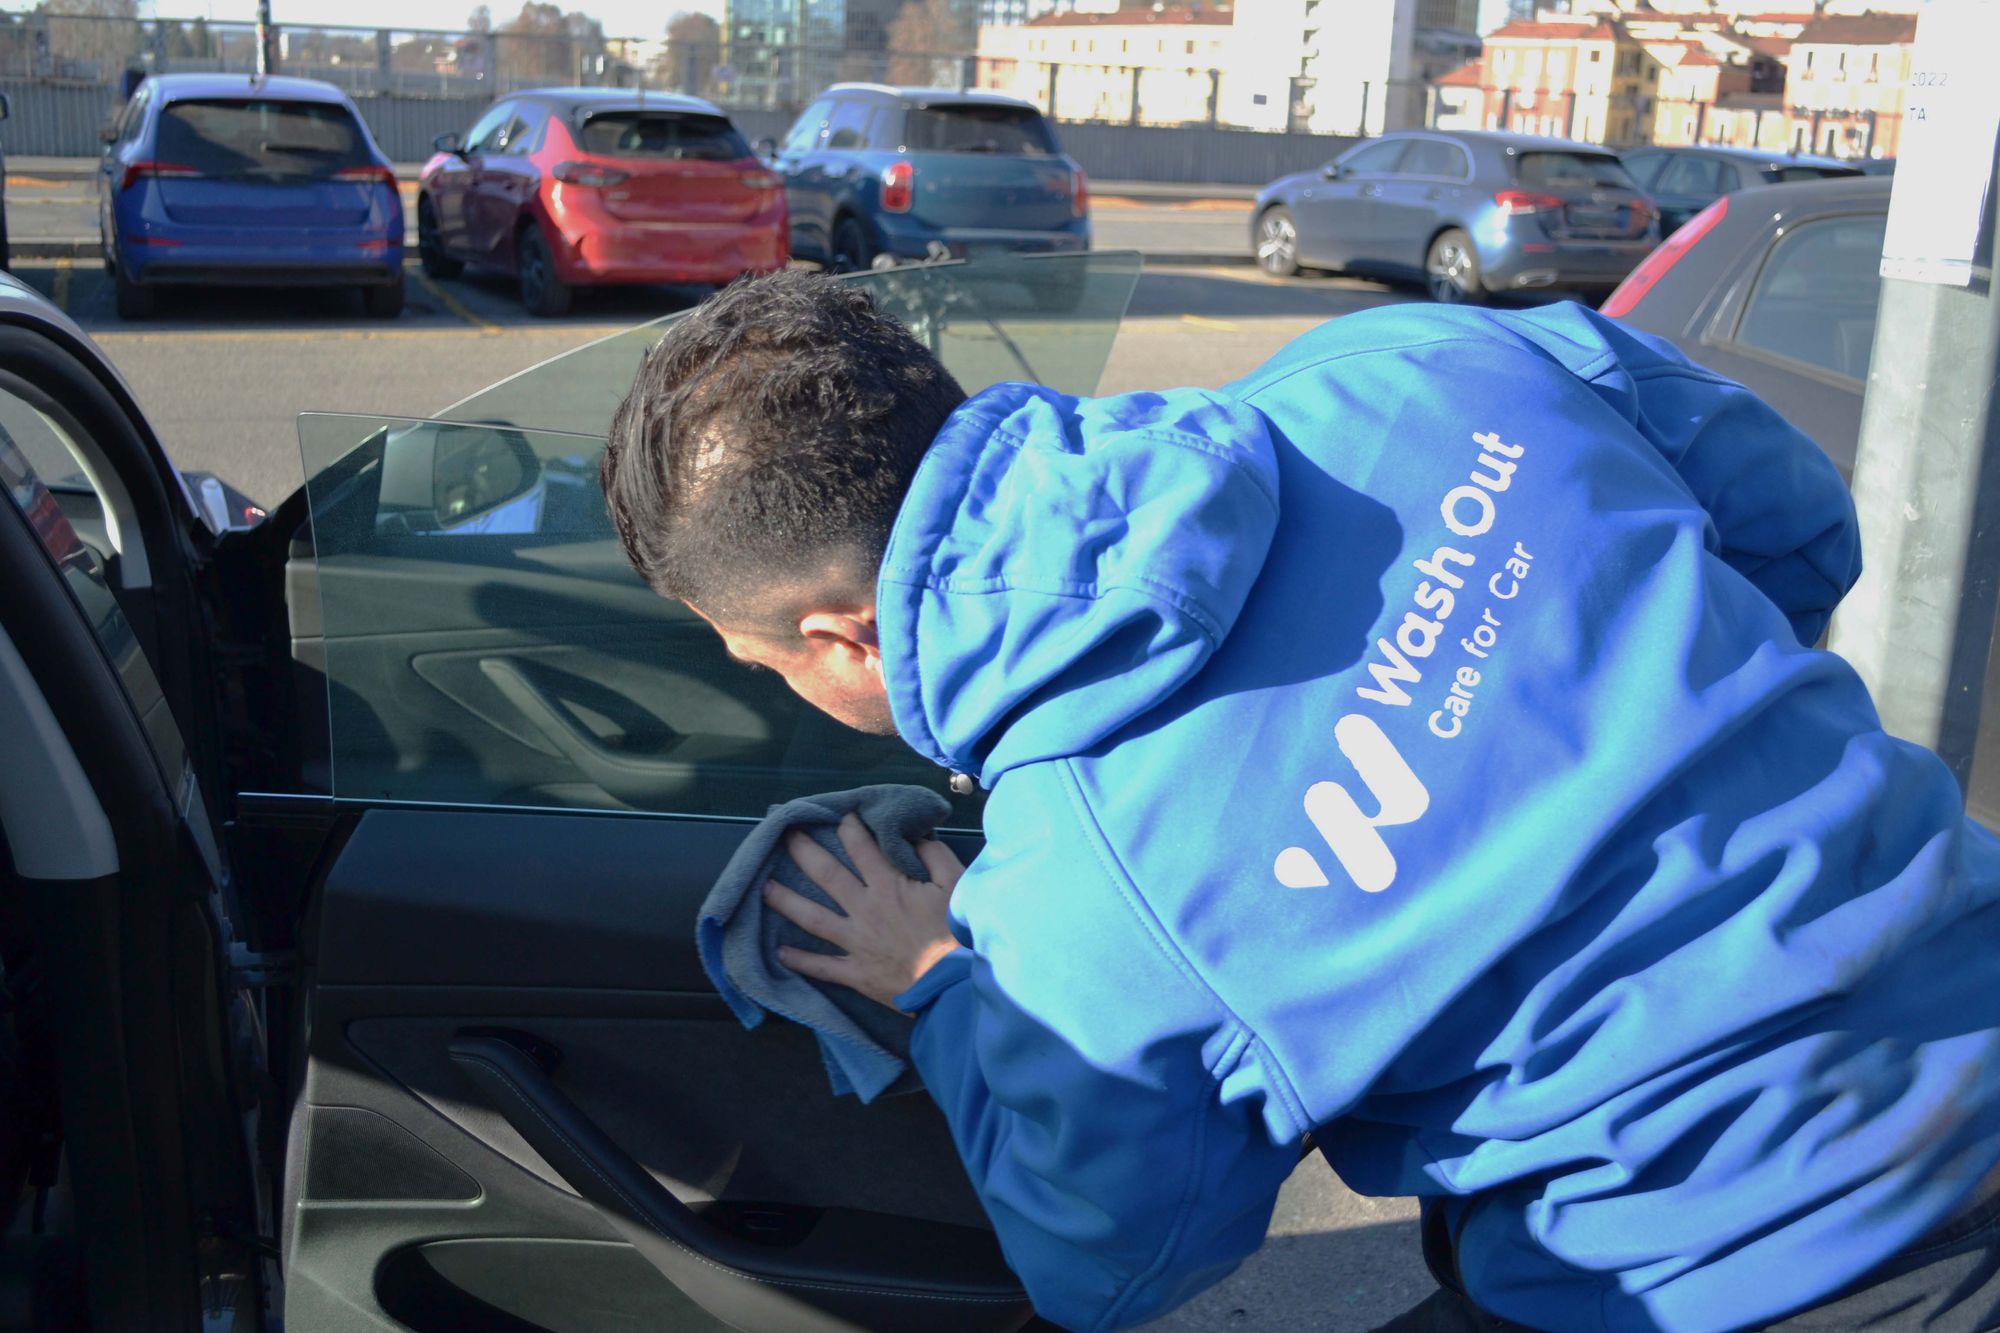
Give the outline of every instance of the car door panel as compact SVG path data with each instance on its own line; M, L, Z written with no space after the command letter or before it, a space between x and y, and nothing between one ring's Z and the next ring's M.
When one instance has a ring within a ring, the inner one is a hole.
M484 1097L453 1050L498 1028L561 1053L548 1080L569 1104L713 1235L703 1256L768 1280L704 1276L701 1298L740 1328L1015 1328L1030 1316L958 1164L943 1118L925 1095L888 1097L869 1107L831 1094L814 1038L784 1022L745 1031L709 987L695 952L694 923L700 901L743 835L744 822L433 810L374 810L361 815L320 886L310 1046L292 1181L288 1324L296 1329L411 1328L624 1327L618 1324L465 1322L465 1308L513 1309L508 1291L569 1291L577 1243L609 1247L585 1260L649 1291L644 1327L696 1330L724 1327L643 1266L610 1257L622 1233ZM461 1248L440 1257L407 1253L445 1240ZM424 1308L457 1312L427 1323Z
M799 701L778 677L731 662L711 627L639 581L613 535L596 478L604 437L495 424L553 420L600 432L658 326L588 346L450 410L457 421L308 416L301 422L308 500L288 508L290 641L298 678L325 700L324 753L302 767L327 796L260 795L238 824L245 846L322 823L329 850L286 861L314 867L298 942L311 1009L287 1166L288 1325L296 1330L747 1329L760 1333L1002 1333L1032 1318L962 1170L946 1124L928 1097L835 1098L815 1038L785 1020L746 1031L710 985L696 946L698 909L756 817L783 798L886 780L946 790L949 776L895 739L855 733ZM1059 388L1094 384L1138 270L1128 255L996 261L987 275L953 266L860 279L911 313L969 389L1041 366ZM971 302L977 339L961 345L949 312L988 278L1009 287L1082 289L1090 299L1058 329L1016 326L993 366L991 303ZM977 827L978 796L955 796L950 828ZM962 859L977 852L976 838L952 838Z

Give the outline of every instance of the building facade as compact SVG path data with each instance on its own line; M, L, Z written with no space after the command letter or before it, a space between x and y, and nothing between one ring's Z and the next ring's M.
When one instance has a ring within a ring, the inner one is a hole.
M1512 22L1487 35L1482 59L1437 81L1434 120L1442 128L1505 130L1627 146L1651 141L1656 122L1662 64L1620 21L1599 17L1546 14L1542 19Z
M1052 118L1157 125L1207 123L1220 119L1220 84L1242 77L1234 72L1231 12L1226 8L1144 8L1111 11L1049 13L1017 25L983 27L979 33L977 85L1032 101Z
M1789 145L1792 150L1846 158L1894 157L1900 135L1917 19L1904 13L1821 17L1804 26L1792 47L1785 96L1789 117Z

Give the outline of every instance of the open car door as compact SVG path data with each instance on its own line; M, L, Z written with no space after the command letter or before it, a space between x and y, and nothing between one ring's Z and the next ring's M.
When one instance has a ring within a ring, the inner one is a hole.
M311 869L299 930L302 1064L285 1158L285 1322L290 1333L401 1328L427 1333L740 1329L763 1333L1016 1330L1032 1320L929 1097L834 1098L812 1035L780 1021L746 1032L712 991L696 958L697 908L750 824L777 801L866 782L907 781L945 790L949 776L894 742L850 732L728 656L703 622L644 587L623 561L596 483L608 421L659 324L582 348L424 422L319 415L302 420L310 512L283 511L278 528L295 532L283 579L298 708L327 718L296 759L306 794L248 793L238 805L246 843ZM929 266L858 277L938 351L970 393L1000 379L1037 379L1074 392L1093 391L1138 273L1137 257L1111 254ZM964 858L978 850L979 798L953 797Z

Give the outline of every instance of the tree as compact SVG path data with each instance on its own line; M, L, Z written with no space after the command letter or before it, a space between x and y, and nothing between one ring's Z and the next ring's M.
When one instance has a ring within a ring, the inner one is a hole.
M526 83L567 82L576 78L576 59L568 20L558 5L541 0L526 0L518 16L499 29L499 63L503 82Z
M681 12L674 15L667 24L665 49L653 72L654 78L677 90L694 95L704 95L709 88L712 72L720 60L721 28L715 19L700 12Z
M891 53L888 82L904 85L953 85L959 80L962 57L971 53L974 43L970 12L949 0L909 0L888 27L888 48Z
M482 35L490 33L493 27L492 13L489 5L481 3L473 10L467 19L467 28L472 33Z
M123 68L138 61L140 48L137 0L49 0L40 11L47 16L49 51L55 74L60 77L91 78L113 83Z

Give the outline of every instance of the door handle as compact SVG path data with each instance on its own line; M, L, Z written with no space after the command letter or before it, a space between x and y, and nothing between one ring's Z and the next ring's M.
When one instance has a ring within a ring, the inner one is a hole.
M644 806L684 793L693 785L698 767L685 758L641 757L619 753L589 732L529 678L513 661L499 657L480 659L479 670L494 687L546 739L588 779L614 796ZM675 748L686 738L676 737Z
M1426 201L1435 201L1440 199L1444 196L1445 190L1441 187L1433 187L1426 193L1425 197Z
M1361 195L1365 197L1375 197L1380 195L1382 191L1382 186L1375 184L1369 184L1362 187L1360 191Z
M697 1305L734 1327L774 1333L853 1333L877 1329L911 1333L1007 1333L1028 1317L1027 1299L987 1232L827 1207L775 1243L747 1240L723 1231L670 1192L574 1104L552 1079L547 1045L527 1035L475 1029L460 1032L448 1042L448 1057L484 1099L572 1189L599 1211L652 1264ZM965 1240L986 1235L989 1253Z

